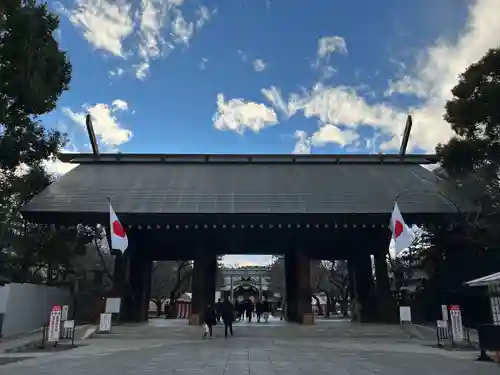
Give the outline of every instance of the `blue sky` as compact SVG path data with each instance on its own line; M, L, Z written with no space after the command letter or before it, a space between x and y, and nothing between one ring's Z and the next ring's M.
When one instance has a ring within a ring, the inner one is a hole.
M73 77L70 90L61 97L57 109L43 118L45 125L66 131L72 139L66 151L89 152L89 146L84 124L85 113L91 113L100 146L103 151L158 153L388 153L398 150L407 114L412 112L414 123L410 145L411 152L433 152L435 145L448 139L452 132L443 120L443 107L458 76L469 64L478 60L490 48L500 45L500 25L495 17L499 0L425 0L413 1L387 0L376 2L368 0L222 0L64 0L48 5L61 16L60 30L55 35L73 63ZM71 167L52 162L49 167L61 174ZM247 262L251 257L231 259L230 263ZM251 261L261 262L269 260L261 257Z

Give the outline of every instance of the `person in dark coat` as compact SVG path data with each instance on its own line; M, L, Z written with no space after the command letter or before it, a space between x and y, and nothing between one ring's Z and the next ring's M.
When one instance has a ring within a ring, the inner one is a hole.
M270 309L270 305L267 297L266 296L264 300L261 304L261 311L265 322L268 323Z
M216 313L217 323L219 323L221 319L222 315L222 306L223 304L220 298L219 298L217 303L215 305L215 309Z
M229 331L231 336L233 336L233 327L232 327L234 319L234 307L232 303L227 299L226 298L222 305L222 319L224 323L224 327L225 337L226 339L228 335L228 329Z
M255 305L255 308L257 321L259 324L261 319L261 314L263 313L262 306L262 302L259 300L258 300Z
M242 302L236 301L235 305L235 309L237 313L237 317L236 320L240 322L243 316L244 306Z
M252 320L252 316L254 308L252 301L253 300L248 299L245 301L245 305L246 317L248 318L248 322L251 322Z
M206 308L205 310L204 317L204 322L208 328L208 331L206 330L204 335L203 338L206 338L209 333L210 340L212 338L213 328L213 327L217 322L215 309L209 304Z

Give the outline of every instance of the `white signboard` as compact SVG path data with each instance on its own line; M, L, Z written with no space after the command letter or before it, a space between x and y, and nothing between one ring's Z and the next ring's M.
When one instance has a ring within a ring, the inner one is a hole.
M101 315L100 313L99 332L110 332L111 330L111 322L112 314L110 313L102 313Z
M68 305L64 305L62 308L62 315L61 320L64 321L68 320L69 307Z
M66 329L74 329L75 325L75 321L73 320L67 320L63 322L63 328Z
M451 307L450 305L450 317L452 333L452 337L454 341L461 341L464 339L464 335L462 321L460 306L456 305L452 305Z
M411 308L408 306L400 306L399 311L400 309L400 323L405 323L403 322L410 323L412 322L411 313Z
M448 310L447 305L441 305L442 313L442 320L444 321L448 321L449 319L448 314Z
M106 299L106 303L105 312L108 313L120 313L121 299L122 298L108 298Z
M62 315L62 311L61 306L55 305L51 308L47 338L47 342L58 342L60 338L61 319Z

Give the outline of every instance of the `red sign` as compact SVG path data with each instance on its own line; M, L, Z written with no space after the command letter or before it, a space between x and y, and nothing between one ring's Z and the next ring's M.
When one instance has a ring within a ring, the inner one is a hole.
M55 342L59 341L60 336L60 332L61 320L62 310L61 306L57 305L53 305L50 313L49 326L47 340L49 342Z

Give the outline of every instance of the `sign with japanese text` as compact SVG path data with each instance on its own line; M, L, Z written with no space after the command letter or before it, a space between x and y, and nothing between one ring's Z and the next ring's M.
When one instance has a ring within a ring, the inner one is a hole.
M61 321L62 315L62 308L58 305L54 305L51 310L50 315L48 331L47 336L47 342L58 342L60 338Z
M462 321L462 317L460 307L459 305L453 305L451 306L450 307L450 319L451 323L452 337L454 341L460 341L464 340L464 335Z
M100 316L99 328L99 332L110 332L111 330L111 326L112 314L110 313L101 313Z

